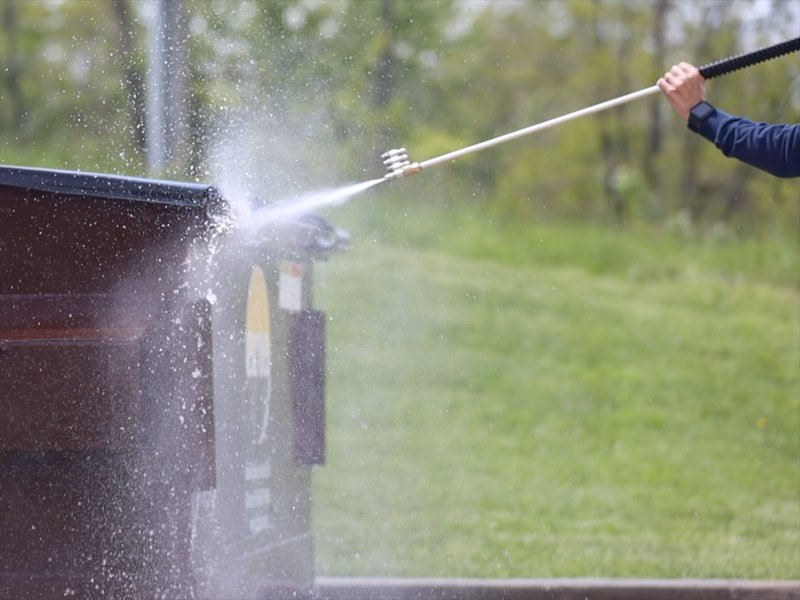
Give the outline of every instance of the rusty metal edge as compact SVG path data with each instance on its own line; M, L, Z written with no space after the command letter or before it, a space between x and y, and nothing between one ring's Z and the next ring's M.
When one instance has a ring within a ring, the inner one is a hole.
M611 579L595 578L563 579L482 579L436 578L318 577L315 581L314 600L555 600L796 600L800 600L800 580L779 581L767 580L691 579Z

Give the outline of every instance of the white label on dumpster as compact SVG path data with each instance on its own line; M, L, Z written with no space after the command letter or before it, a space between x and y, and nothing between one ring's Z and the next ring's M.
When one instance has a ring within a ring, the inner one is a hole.
M302 301L303 265L293 262L285 261L280 265L279 282L279 308L295 312L302 310Z

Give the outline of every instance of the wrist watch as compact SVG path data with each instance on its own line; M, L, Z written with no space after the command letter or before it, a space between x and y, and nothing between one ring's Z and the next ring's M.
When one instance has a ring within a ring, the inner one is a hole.
M700 101L690 111L688 122L688 127L693 131L698 132L701 124L716 113L715 107L706 101Z

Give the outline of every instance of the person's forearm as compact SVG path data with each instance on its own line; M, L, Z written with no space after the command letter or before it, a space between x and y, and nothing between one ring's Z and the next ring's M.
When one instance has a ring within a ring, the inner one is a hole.
M779 177L800 177L800 125L778 125L756 122L716 109L716 113L701 124L696 132L710 140L727 156L735 158Z

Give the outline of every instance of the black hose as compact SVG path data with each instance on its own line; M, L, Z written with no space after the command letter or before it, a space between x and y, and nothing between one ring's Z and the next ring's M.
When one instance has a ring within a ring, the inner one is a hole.
M704 79L710 79L716 77L738 70L800 50L800 36L777 44L747 53L737 55L710 63L699 68L700 73Z

